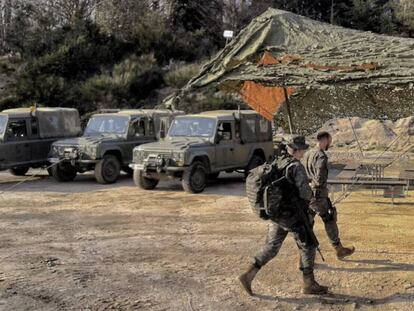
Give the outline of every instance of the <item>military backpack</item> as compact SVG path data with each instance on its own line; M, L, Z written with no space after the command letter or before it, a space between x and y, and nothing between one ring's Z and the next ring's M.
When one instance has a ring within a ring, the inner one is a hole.
M282 183L287 181L286 175L288 170L292 163L288 163L285 167L278 168L277 159L271 163L266 163L250 171L250 172L246 179L246 191L250 206L256 215L265 220L272 219L276 219L282 214L282 204L283 196Z

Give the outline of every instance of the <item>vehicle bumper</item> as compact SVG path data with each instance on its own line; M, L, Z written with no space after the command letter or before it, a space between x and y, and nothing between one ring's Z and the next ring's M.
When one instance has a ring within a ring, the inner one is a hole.
M86 164L95 164L99 161L97 160L89 160L81 159L59 158L48 158L48 161L53 164L53 163L64 162L71 163L72 165L79 164L79 165Z
M137 164L133 163L128 166L134 170L140 170L146 172L151 172L151 171L159 173L168 173L181 172L185 170L187 168L184 166L162 166L164 167L159 166L155 166L144 164Z

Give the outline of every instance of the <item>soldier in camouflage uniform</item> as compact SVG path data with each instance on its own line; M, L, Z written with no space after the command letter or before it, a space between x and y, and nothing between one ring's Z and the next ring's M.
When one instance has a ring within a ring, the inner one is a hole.
M311 186L313 193L313 197L310 203L313 218L317 214L321 217L324 223L326 232L330 241L336 252L337 259L342 259L347 256L349 256L355 251L354 247L346 248L342 246L339 236L339 232L337 224L337 214L336 209L332 204L329 198L329 193L327 185L328 175L328 158L325 151L327 151L332 143L332 136L327 132L322 132L317 135L318 144L316 148L306 153L304 161L305 168L308 176L311 181Z
M259 270L272 259L277 255L283 243L289 232L291 232L299 249L301 257L301 270L303 274L303 293L308 294L327 294L328 288L320 285L315 281L313 272L316 248L312 241L307 237L305 226L292 205L293 200L298 199L302 204L302 208L306 208L308 215L308 203L312 197L312 192L308 182L305 169L299 160L303 157L305 152L308 147L303 136L295 136L289 141L286 154L277 159L277 167L281 169L285 168L290 189L295 189L287 196L282 201L284 211L281 217L276 220L270 220L266 242L263 247L254 258L253 263L249 265L247 271L240 276L239 279L243 287L249 295L252 295L251 283Z

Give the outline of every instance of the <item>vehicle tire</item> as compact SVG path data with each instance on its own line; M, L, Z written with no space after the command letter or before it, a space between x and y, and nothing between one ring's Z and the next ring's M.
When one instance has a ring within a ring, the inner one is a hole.
M128 175L126 176L132 177L134 173L134 170L132 168L128 167L123 167L122 170L124 172Z
M220 172L215 172L217 173L212 173L208 174L208 178L211 180L214 180L218 178L220 174Z
M77 175L77 171L76 170L73 166L69 165L62 164L58 164L53 166L49 169L52 176L56 181L61 182L69 182L74 180Z
M147 190L152 190L158 185L159 181L160 180L148 178L144 176L143 175L143 171L141 170L134 170L133 175L133 177L135 185L142 189Z
M265 161L262 157L256 154L254 154L250 160L248 165L245 169L245 177L247 177L250 171L255 168L263 164Z
M184 171L182 179L182 185L185 191L189 193L199 193L203 192L206 186L207 182L207 170L205 166L201 161L195 161Z
M96 164L95 169L95 177L98 183L104 184L108 184L115 183L117 180L120 174L121 166L119 161L117 157L113 155L105 155L102 160L101 160Z
M12 175L17 176L25 176L28 171L29 171L29 167L14 167L10 169L9 170L9 171Z

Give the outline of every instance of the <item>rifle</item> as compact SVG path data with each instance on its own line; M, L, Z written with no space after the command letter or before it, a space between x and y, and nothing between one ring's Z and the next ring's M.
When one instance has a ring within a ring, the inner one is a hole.
M319 242L316 236L310 223L309 219L310 218L305 215L303 204L302 202L296 202L295 207L296 205L296 210L300 219L304 225L306 232L306 233L311 240L319 254L323 262L325 260L322 254L319 246Z

